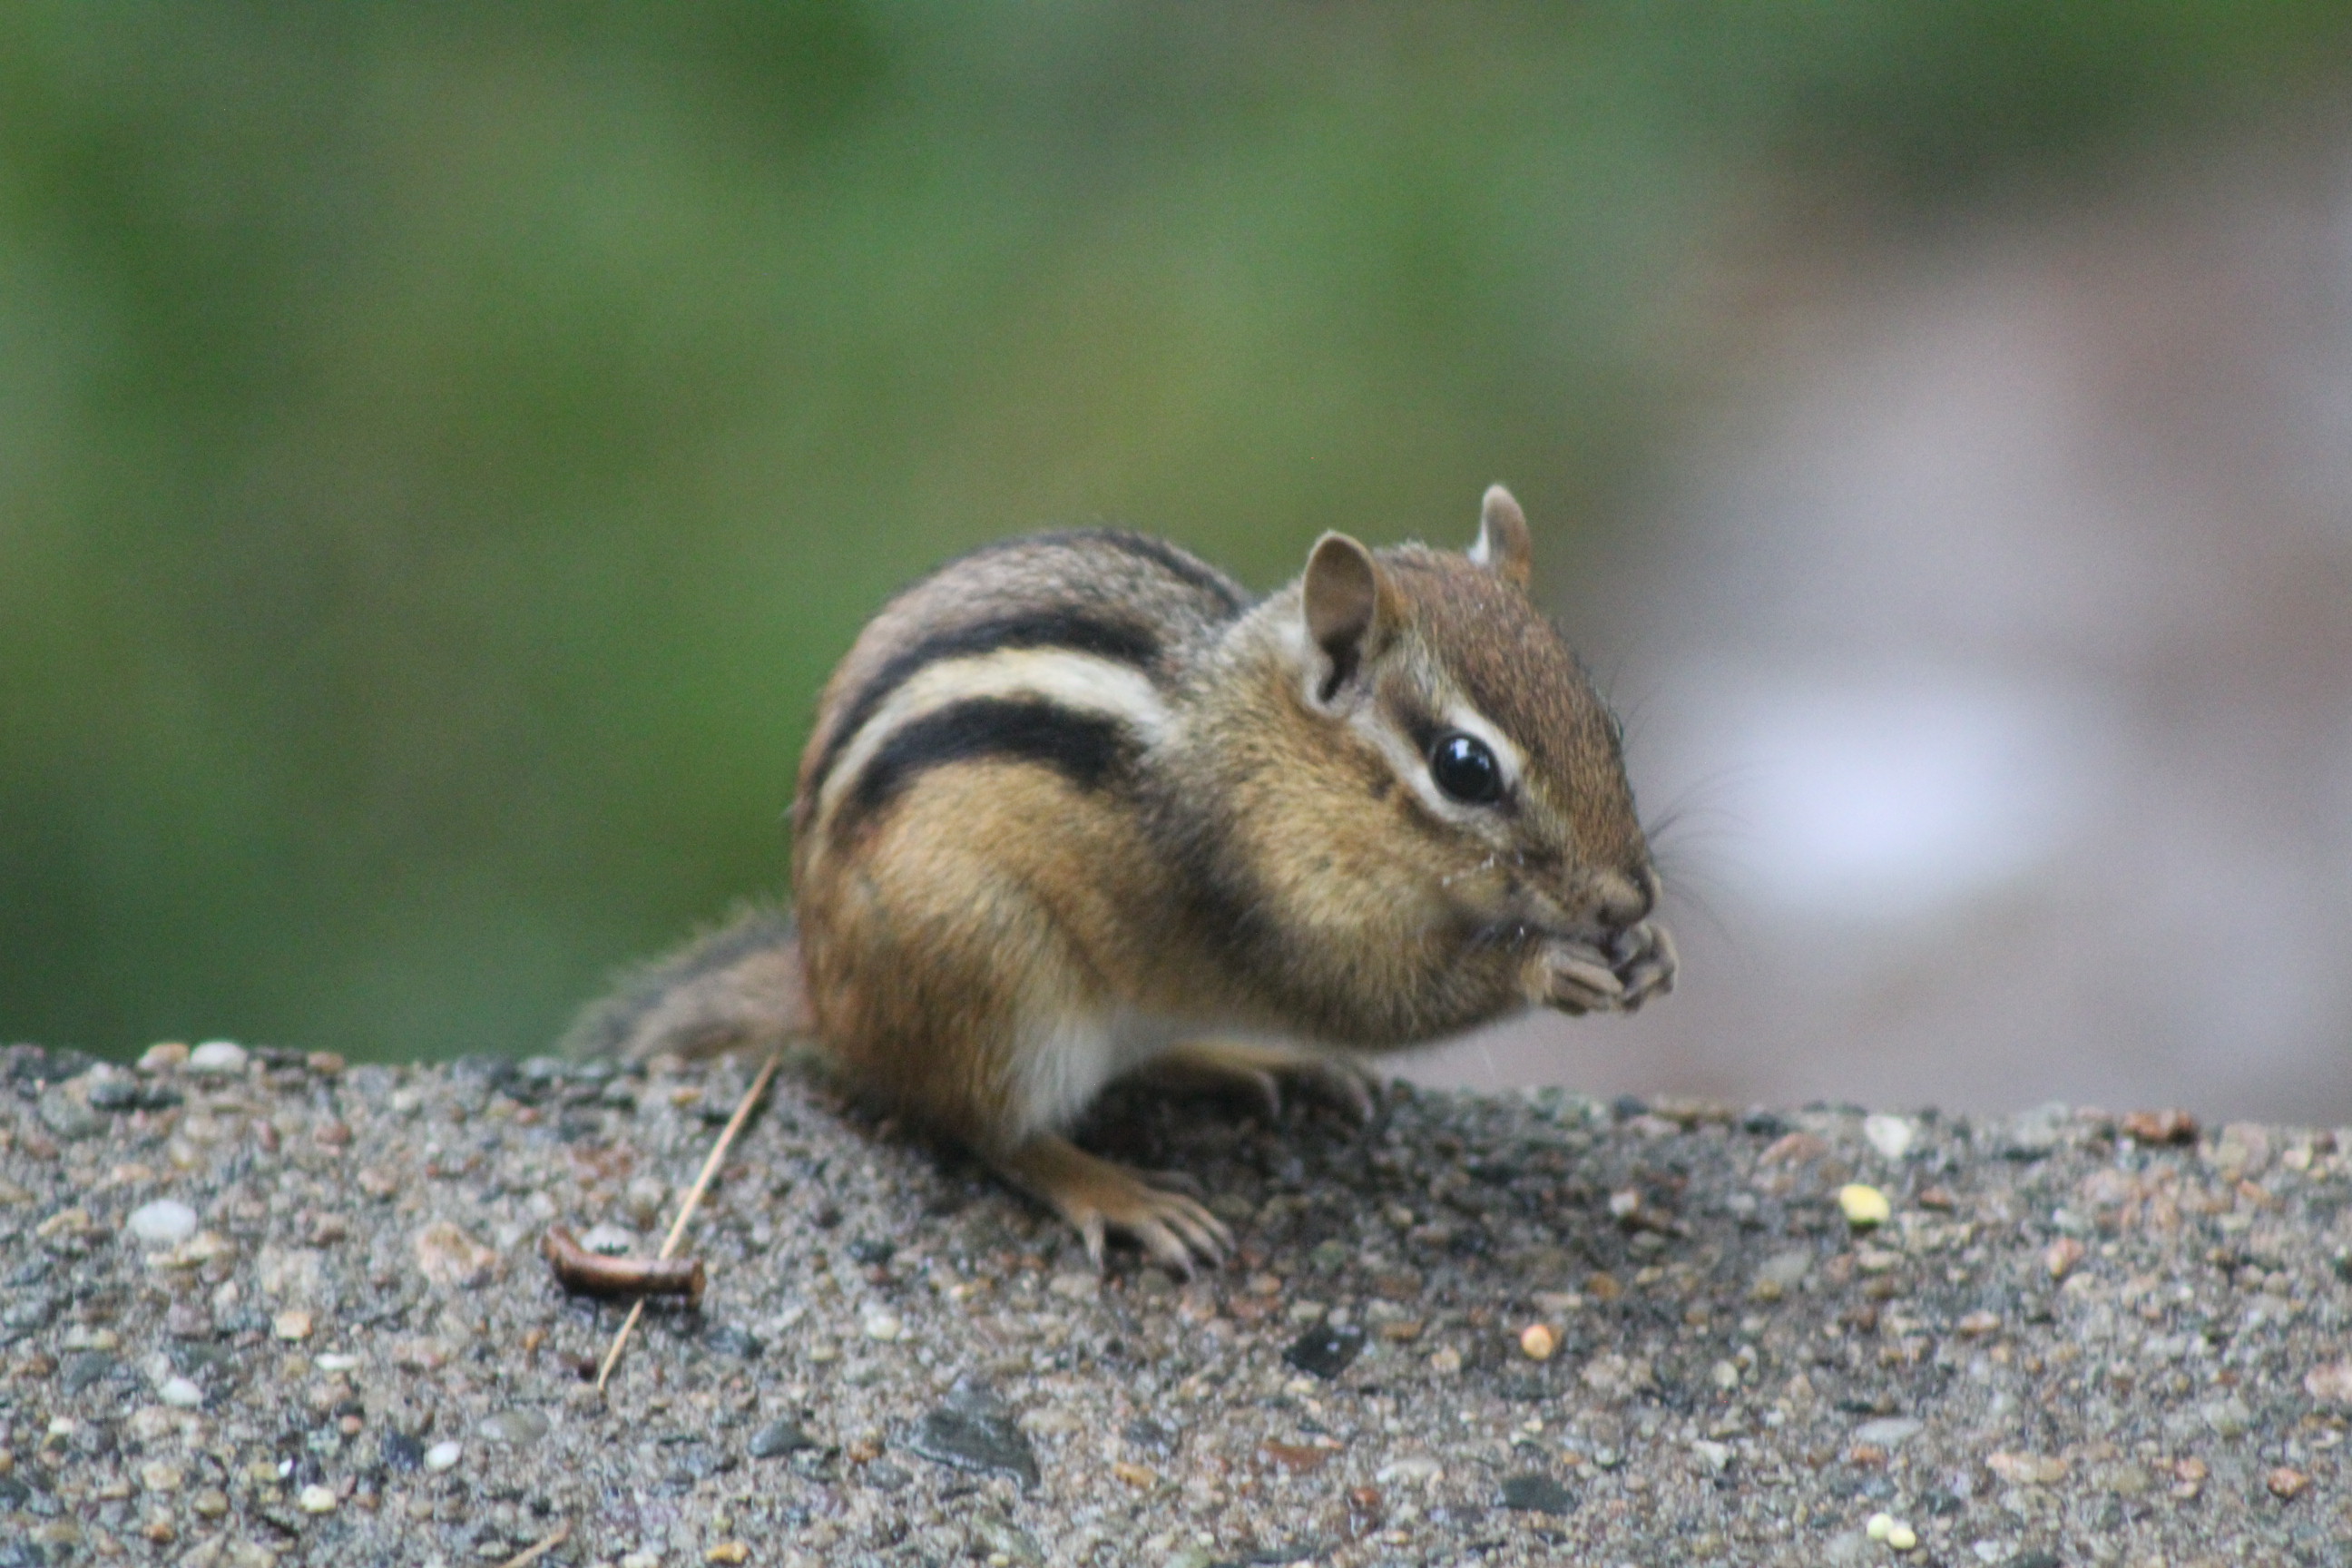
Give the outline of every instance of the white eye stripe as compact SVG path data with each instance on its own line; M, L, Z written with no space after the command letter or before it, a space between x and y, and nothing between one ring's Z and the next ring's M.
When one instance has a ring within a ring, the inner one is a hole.
M1491 818L1489 806L1465 805L1446 795L1431 775L1429 756L1412 736L1391 720L1374 705L1368 705L1350 718L1351 726L1381 752L1397 775L1433 814L1450 821L1467 823ZM1496 757L1504 787L1509 790L1525 773L1524 753L1493 723L1466 704L1457 702L1446 708L1436 732L1441 735L1458 731L1473 736L1488 746Z
M817 820L822 832L836 805L894 733L927 715L955 703L980 699L1042 700L1075 711L1114 718L1130 726L1148 745L1163 735L1170 719L1166 704L1146 674L1131 666L1066 648L1005 649L929 664L908 679L850 739L825 779L819 795Z

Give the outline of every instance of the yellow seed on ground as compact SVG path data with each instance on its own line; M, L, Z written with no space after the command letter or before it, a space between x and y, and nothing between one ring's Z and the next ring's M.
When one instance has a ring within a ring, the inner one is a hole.
M1871 1541L1880 1542L1887 1541L1895 1522L1890 1514L1881 1511L1871 1516L1865 1523L1865 1533Z
M1891 1217L1891 1205L1885 1194L1875 1187L1862 1184L1851 1184L1841 1188L1838 1194L1838 1203L1850 1226L1857 1229L1872 1228L1884 1224Z
M1539 1362L1549 1360L1557 1351L1559 1343L1558 1337L1549 1326L1541 1323L1535 1323L1525 1328L1519 1337L1519 1344L1522 1351L1528 1358Z
M706 1553L706 1561L711 1563L730 1565L747 1563L750 1554L748 1548L743 1542L730 1541L718 1543L709 1548Z
M1909 1552L1917 1546L1918 1539L1913 1529L1906 1524L1896 1522L1889 1530L1885 1542L1892 1550L1900 1552Z

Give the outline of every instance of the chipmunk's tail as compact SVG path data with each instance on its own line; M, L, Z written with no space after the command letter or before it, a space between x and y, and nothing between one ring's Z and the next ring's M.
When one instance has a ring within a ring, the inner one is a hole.
M626 976L612 994L587 1007L567 1034L560 1048L571 1057L641 1060L664 1052L691 1058L776 1046L814 1033L795 925L783 911L755 905L693 941L678 952Z

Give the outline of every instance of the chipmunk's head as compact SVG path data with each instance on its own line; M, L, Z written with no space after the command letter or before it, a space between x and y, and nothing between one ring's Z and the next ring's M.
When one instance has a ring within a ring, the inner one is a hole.
M1358 868L1359 898L1391 900L1399 922L1418 922L1423 940L1451 942L1462 959L1520 999L1580 1010L1634 1005L1671 980L1672 953L1649 921L1661 890L1623 766L1621 730L1557 629L1531 599L1532 542L1519 506L1499 485L1486 492L1476 542L1463 554L1413 545L1374 551L1342 534L1326 534L1315 546L1297 590L1292 668L1326 779L1350 778L1354 802L1326 801L1333 863Z

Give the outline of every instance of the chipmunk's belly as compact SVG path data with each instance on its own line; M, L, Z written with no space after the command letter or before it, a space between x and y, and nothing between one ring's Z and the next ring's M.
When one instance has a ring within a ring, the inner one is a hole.
M1013 1093L1024 1133L1067 1128L1108 1084L1183 1043L1217 1031L1212 1021L1119 1008L1040 1017L1026 1030Z

